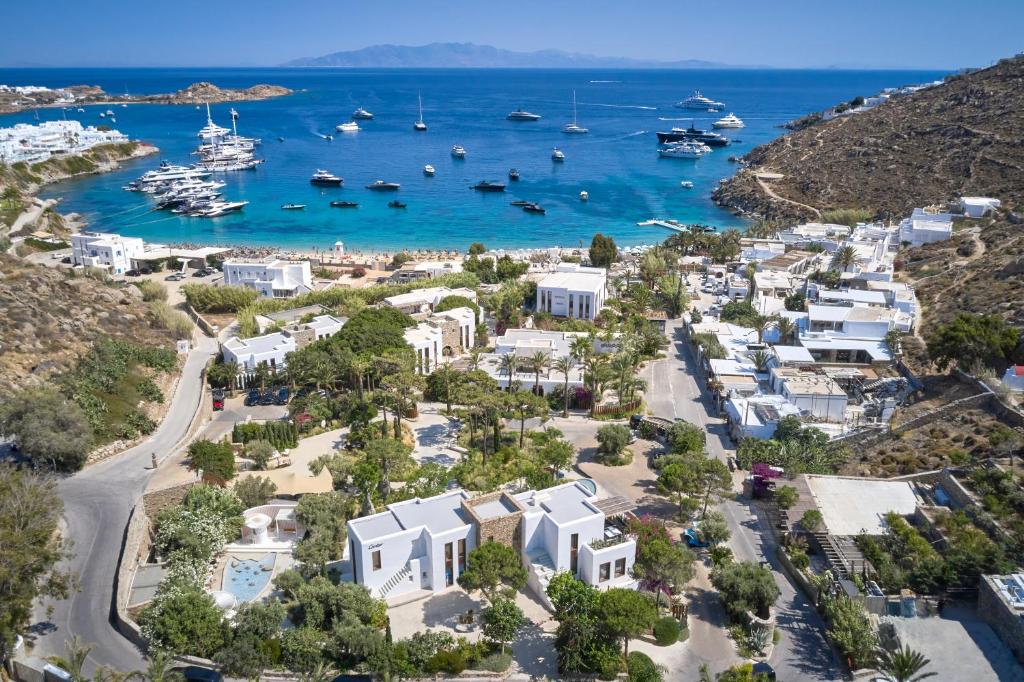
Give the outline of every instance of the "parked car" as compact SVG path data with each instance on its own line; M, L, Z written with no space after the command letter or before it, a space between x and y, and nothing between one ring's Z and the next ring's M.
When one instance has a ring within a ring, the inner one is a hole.
M275 393L274 389L266 389L260 398L258 404L262 406L267 406L275 404Z
M762 675L769 680L776 680L776 673L771 665L766 662L763 661L759 662L755 662L752 667L752 671L755 679L760 679Z
M184 272L177 271L165 277L165 281L179 281L185 279L186 276Z
M282 387L277 390L275 397L275 405L287 405L290 397L290 390L286 387Z
M223 678L220 672L212 669L199 666L187 666L173 669L181 676L185 682L222 682Z
M254 388L249 390L244 401L244 406L251 406L258 405L260 401L261 395L259 390Z
M206 268L202 268L197 270L193 273L193 277L206 277L210 275L214 274L214 271Z
M218 388L212 390L212 409L215 411L221 411L224 409L225 393L223 389Z
M136 269L129 269L123 274L127 277L137 277L142 274L140 270Z
M694 528L687 528L684 532L684 538L688 546L692 548L706 548L710 546L709 543L704 540L702 535L698 529Z
M73 261L72 260L70 256L65 256L67 257L62 258L60 262L64 264L69 264Z

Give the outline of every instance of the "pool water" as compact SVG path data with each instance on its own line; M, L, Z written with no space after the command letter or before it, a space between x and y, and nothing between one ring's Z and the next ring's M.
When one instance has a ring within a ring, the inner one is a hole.
M222 590L232 593L240 603L254 600L270 582L273 572L275 561L275 556L272 552L258 559L240 559L236 557L231 557L224 571L222 586Z

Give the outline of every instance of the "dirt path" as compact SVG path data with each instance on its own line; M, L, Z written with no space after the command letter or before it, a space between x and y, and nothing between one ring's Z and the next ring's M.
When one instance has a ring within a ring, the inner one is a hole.
M773 173L755 173L755 179L761 189L772 199L797 206L811 211L819 220L822 218L821 213L818 209L812 206L795 201L779 195L766 183L763 176L767 176L775 178L781 178L781 175Z

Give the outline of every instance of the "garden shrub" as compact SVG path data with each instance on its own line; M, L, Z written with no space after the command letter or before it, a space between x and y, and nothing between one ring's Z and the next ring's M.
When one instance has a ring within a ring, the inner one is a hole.
M658 619L654 624L653 631L656 642L659 646L668 646L675 643L678 639L680 634L681 628L677 619L671 616L665 616Z
M512 654L508 651L505 652L497 651L487 655L480 659L476 666L477 669L498 673L504 672L511 666L512 660Z
M464 655L459 651L448 651L444 650L438 652L428 660L424 670L429 673L446 673L456 675L462 673L466 668L466 660Z
M629 682L661 682L663 677L658 667L649 656L641 652L635 651L629 653L627 660L628 678Z

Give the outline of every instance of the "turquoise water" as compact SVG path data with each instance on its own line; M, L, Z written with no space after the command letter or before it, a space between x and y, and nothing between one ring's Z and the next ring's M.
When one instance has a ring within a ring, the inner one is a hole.
M612 234L620 244L654 243L668 235L661 227L637 227L634 223L656 217L742 228L743 222L710 202L712 188L737 169L726 157L742 154L784 132L777 126L802 114L887 87L932 80L943 75L937 72L724 70L692 71L213 69L45 70L0 70L0 83L56 85L98 83L109 92L166 93L203 79L224 86L245 86L260 82L282 84L302 92L277 100L235 103L241 133L264 139L258 155L268 159L258 170L226 174L226 198L251 202L242 213L214 219L189 218L153 211L146 197L119 189L163 158L179 163L189 161L206 114L193 106L141 105L115 109L118 130L161 147L161 155L133 162L114 173L70 181L46 189L45 196L63 198L61 211L85 214L93 228L165 242L272 244L303 249L328 246L340 239L349 247L369 250L408 247L464 248L476 240L495 248L586 244L596 231ZM739 142L697 161L658 158L655 131L695 122L700 128L732 110L747 123L746 129L722 132ZM724 113L687 112L671 106L697 89L727 105ZM468 186L485 179L505 182L509 167L519 168L522 179L503 194L474 193ZM333 132L359 105L377 114L354 135ZM344 189L310 187L308 177L320 167L345 177ZM564 135L559 128L571 119L572 89L576 89L579 123L591 130L588 135ZM397 195L369 193L363 187L378 178L403 185ZM506 122L505 115L518 106L543 116L537 123ZM547 215L528 214L508 203L514 199L537 201L547 209ZM427 133L413 131L418 92L422 92ZM106 106L68 115L95 125ZM227 104L213 107L214 121L230 126ZM457 142L469 151L465 161L453 160L448 150ZM33 119L33 113L0 117L0 126ZM331 209L330 200L359 201L359 209ZM556 145L568 156L564 164L554 164L549 156ZM305 211L280 211L283 203L307 203ZM387 208L387 201L398 198L409 205L404 211ZM437 168L436 177L426 178L421 170L428 162ZM60 110L43 110L40 118L60 118ZM682 179L694 182L693 190L679 187ZM579 191L588 191L590 202L579 202ZM333 143L322 140L319 133L333 133Z
M272 552L259 559L238 559L233 557L229 559L224 571L223 581L221 589L234 595L240 603L251 601L257 597L269 583L273 574L275 556Z

